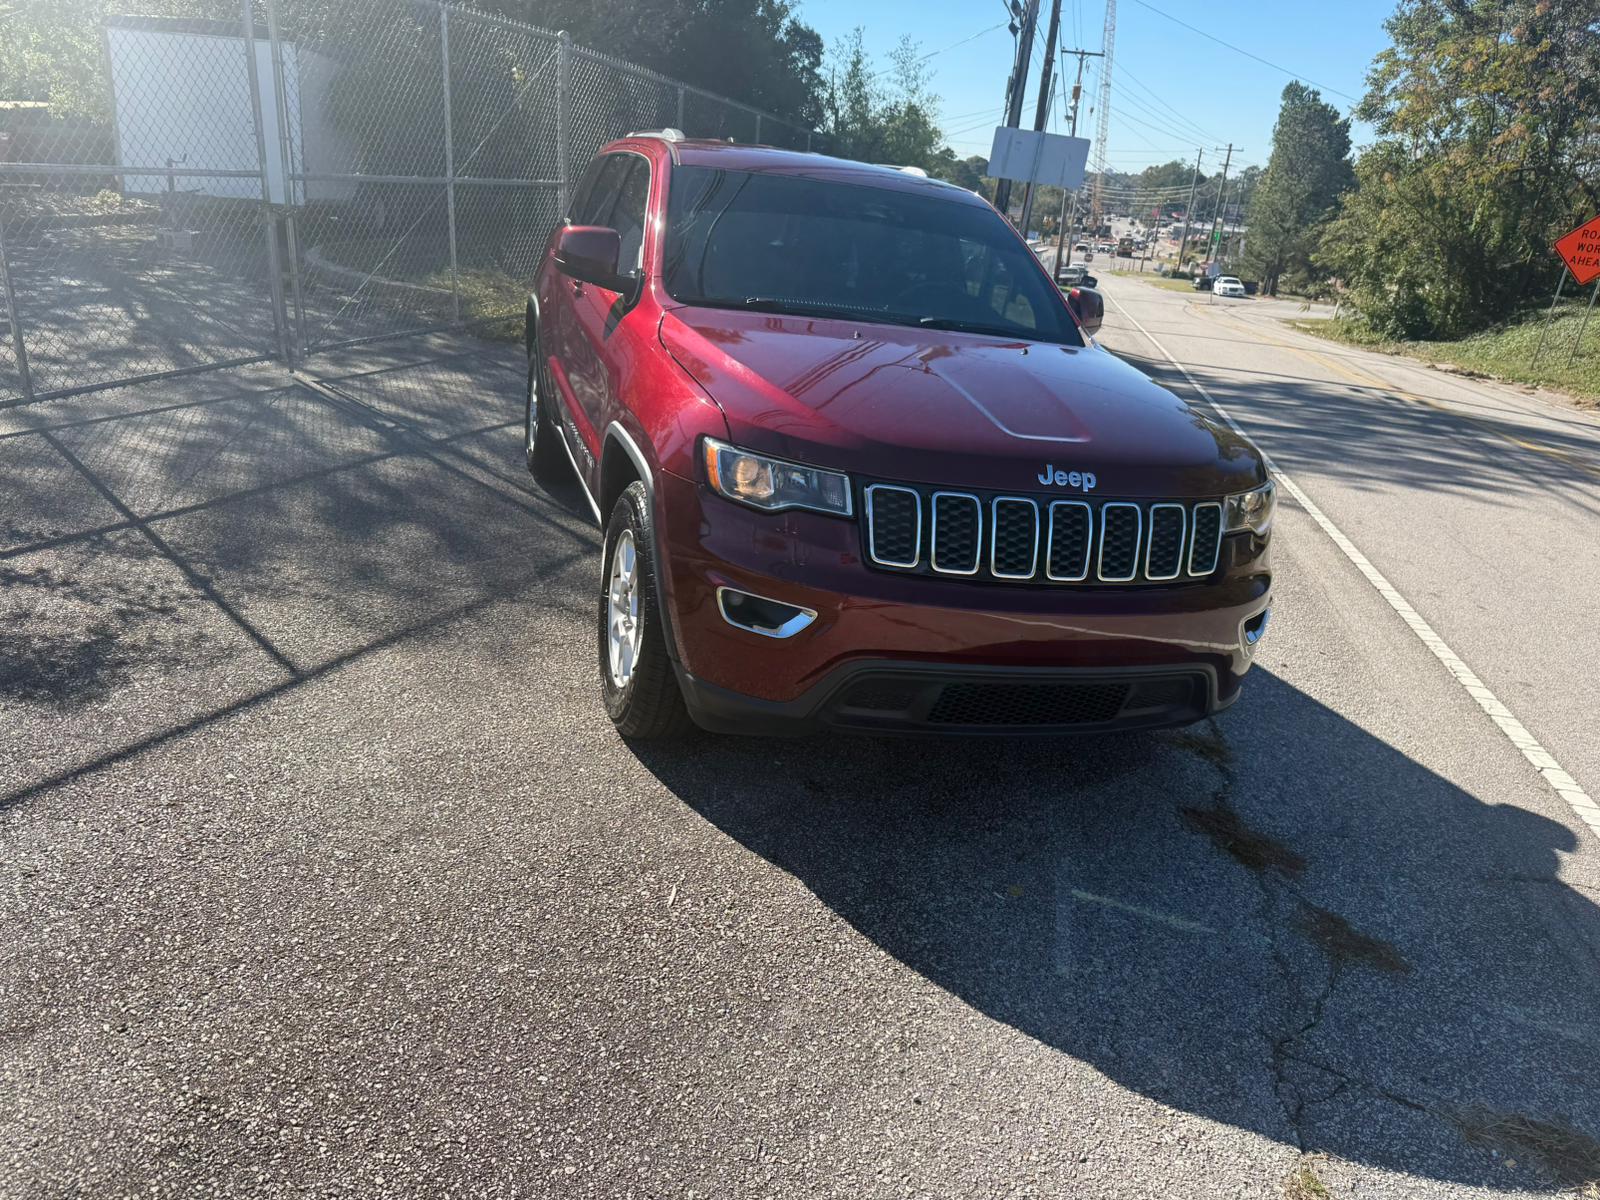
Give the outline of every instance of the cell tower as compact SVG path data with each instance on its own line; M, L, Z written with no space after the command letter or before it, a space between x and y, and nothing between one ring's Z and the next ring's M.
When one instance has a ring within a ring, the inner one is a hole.
M1103 193L1108 160L1107 151L1113 57L1116 26L1116 0L1106 0L1100 79L1097 132L1094 147L1094 164L1095 172L1091 206L1093 226L1098 229L1104 218Z

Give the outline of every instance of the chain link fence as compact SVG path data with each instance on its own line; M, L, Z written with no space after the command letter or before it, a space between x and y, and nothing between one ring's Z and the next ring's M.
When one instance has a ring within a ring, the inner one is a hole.
M0 103L0 407L179 373L276 358L289 362L338 346L519 316L543 247L585 162L606 142L633 129L677 126L688 134L811 149L813 133L746 106L570 43L566 35L426 0L241 0L236 20L113 16L103 23L101 77L90 81L84 116L61 119L44 104Z

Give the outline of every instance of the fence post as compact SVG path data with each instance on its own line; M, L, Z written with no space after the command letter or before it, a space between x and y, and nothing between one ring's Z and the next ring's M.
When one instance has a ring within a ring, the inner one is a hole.
M559 203L562 215L569 211L569 164L570 142L571 92L570 36L565 30L558 32L557 142Z
M20 379L23 398L31 402L34 397L31 378L16 300L16 296L5 245L4 218L3 210L0 210L0 288L3 292L13 350Z
M681 131L686 132L684 128L685 100L685 88L681 85L677 87L677 111L675 127Z
M287 364L292 362L288 340L287 322L276 231L266 154L266 143L254 33L254 20L252 0L241 0L241 13L246 59L247 78L260 175L261 195L260 217L265 239L270 301L275 336L280 359Z
M292 364L305 356L307 351L305 335L304 308L299 267L298 237L295 213L297 192L294 176L287 106L287 92L282 54L282 45L277 22L276 0L264 0L274 84L274 102L284 194L284 227L289 260L289 273L295 308L295 337L291 339L290 360Z
M448 246L451 281L453 322L459 325L461 318L458 269L455 180L454 173L448 7L442 3L439 8L443 97L444 147L447 211Z

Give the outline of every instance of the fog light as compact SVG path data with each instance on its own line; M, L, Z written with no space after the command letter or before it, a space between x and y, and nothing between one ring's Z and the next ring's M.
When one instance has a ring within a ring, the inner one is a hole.
M1271 611L1269 607L1253 617L1245 620L1241 626L1242 641L1247 650L1253 649L1265 633L1270 619Z
M814 610L759 596L725 586L717 588L717 599L719 610L725 621L738 628L767 637L782 639L795 635L810 625L818 616Z

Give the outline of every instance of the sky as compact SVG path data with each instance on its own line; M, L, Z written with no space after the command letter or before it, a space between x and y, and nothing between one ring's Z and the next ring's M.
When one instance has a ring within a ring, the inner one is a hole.
M1107 155L1111 169L1131 171L1176 158L1191 162L1203 145L1206 171L1220 167L1227 142L1236 145L1231 169L1266 164L1282 89L1293 77L1322 89L1323 98L1347 114L1364 90L1365 74L1375 54L1389 44L1381 24L1395 7L1395 0L1288 0L1218 0L1203 6L1188 0L1118 0ZM864 28L867 48L881 64L903 33L915 39L926 60L947 141L961 156L989 153L993 127L999 120L1014 49L1004 0L800 0L798 16L818 31L830 47L857 25ZM1100 51L1106 0L1062 0L1061 41L1068 47ZM1092 58L1086 67L1078 134L1093 139L1096 133L1099 78ZM1050 0L1043 0L1023 124L1032 125ZM1049 129L1066 133L1064 90L1059 84ZM1371 140L1371 130L1358 125L1351 130L1357 147ZM1182 26L1181 22L1238 48L1236 52Z

